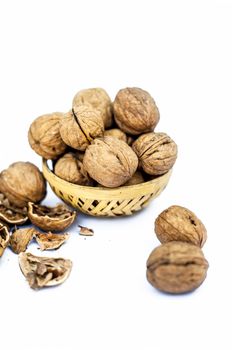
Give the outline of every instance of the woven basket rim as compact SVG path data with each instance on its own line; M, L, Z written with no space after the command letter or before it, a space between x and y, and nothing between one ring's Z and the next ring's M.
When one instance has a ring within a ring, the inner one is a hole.
M60 178L56 175L53 172L49 167L48 160L43 158L42 165L43 173L48 182L53 181L51 182L63 185L67 188L68 187L72 190L88 193L87 192L94 194L95 193L98 199L98 194L103 193L106 195L113 195L114 193L119 194L119 189L123 193L132 193L135 189L136 191L144 189L146 192L153 186L157 184L164 183L165 179L170 177L172 172L172 168L166 173L157 177L154 179L139 184L114 188L97 187L77 185Z

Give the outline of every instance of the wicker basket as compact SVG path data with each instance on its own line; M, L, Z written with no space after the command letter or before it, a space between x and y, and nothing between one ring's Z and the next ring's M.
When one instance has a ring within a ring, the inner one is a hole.
M50 185L55 194L68 204L88 215L97 216L121 216L130 215L140 210L149 204L151 200L159 195L165 188L169 180L171 173L171 169L169 172L154 179L141 184L111 189L76 185L63 180L55 175L49 168L47 161L43 159L43 172L44 176Z

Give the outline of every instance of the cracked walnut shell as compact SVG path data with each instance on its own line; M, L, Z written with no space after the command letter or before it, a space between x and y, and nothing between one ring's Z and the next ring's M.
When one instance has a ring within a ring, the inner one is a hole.
M34 225L46 231L62 231L69 227L74 221L76 217L76 211L70 210L67 206L63 204L59 204L54 207L50 207L41 205L37 205L33 203L28 203L28 214L29 218Z
M158 123L160 118L158 109L153 99L149 93L139 88L126 88L119 91L116 96L113 106L115 120L119 128L125 132L133 135L137 135L148 132L153 130Z
M12 234L10 238L10 245L14 253L18 254L22 252L26 251L28 245L31 241L33 238L36 231L34 228L26 228L22 229L15 229Z
M164 292L176 294L189 292L199 287L205 279L209 265L203 254L202 250L197 246L184 242L180 242L171 242L163 244L152 251L147 261L147 279L154 287Z
M2 256L5 250L8 245L10 240L10 236L9 231L7 226L0 226L0 257Z
M159 133L151 132L152 133L147 133L140 136L138 138L133 144L132 147L139 159L139 163L142 167L145 172L150 175L161 175L165 173L172 168L176 160L177 156L177 145L167 134L163 133Z
M59 177L71 183L82 185L90 186L94 183L93 182L90 178L86 172L83 167L83 163L79 160L76 154L71 153L67 153L59 159L58 160L55 165L54 169L54 173Z
M57 249L67 241L70 236L68 233L61 234L61 233L54 234L54 233L49 232L47 233L37 233L35 234L35 238L40 247L40 250L50 250Z
M48 114L41 116L34 120L29 129L28 138L30 145L35 152L46 159L55 159L64 152L67 146L63 141L60 134L60 125L61 121L64 117L63 113L56 112L54 113Z
M165 210L159 215L155 221L155 231L157 236L161 243L165 243L171 241L182 241L194 244L202 248L207 238L206 228L193 212L185 208L180 206L174 205Z
M24 208L29 201L37 203L41 201L45 197L46 193L46 183L44 178L42 174L37 167L33 164L29 162L17 162L10 165L9 168L1 172L0 177L0 190L8 199L11 204L17 207Z
M28 219L27 210L26 206L25 208L18 208L10 204L8 199L1 193L0 194L0 220L1 220L6 223L12 225L23 225Z
M102 137L104 130L104 126L103 121L98 111L94 110L90 105L78 105L73 108L73 110L67 113L66 117L62 120L60 129L60 133L63 140L67 145L71 147L80 151L84 151L91 142L97 137Z
M43 257L35 256L29 253L19 253L19 265L23 274L26 278L31 288L35 289L39 289L45 287L53 286L58 285L62 283L67 279L70 274L72 268L72 264L71 260L60 258L55 258Z
M138 165L138 160L136 155L130 147L125 142L109 136L94 140L92 144L88 147L85 153L83 164L85 169L92 178L102 185L106 187L117 187L122 185L126 182L132 177L136 170Z
M107 93L104 89L100 88L91 88L89 89L85 89L80 91L74 96L72 106L73 104L73 108L81 104L90 104L90 106L94 109L98 111L103 121L105 128L109 128L112 124L113 119L112 114L112 105L111 100Z

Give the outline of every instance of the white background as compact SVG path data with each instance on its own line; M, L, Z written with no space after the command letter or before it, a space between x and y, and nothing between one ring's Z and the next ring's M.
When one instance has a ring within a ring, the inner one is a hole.
M16 256L8 248L0 262L0 319L1 349L47 350L132 349L151 350L220 348L225 350L232 349L232 235L232 96L232 10L231 1L224 0L180 1L126 1L60 1L1 0L0 5L0 97L0 142L1 150L0 157L2 170L14 161L29 160L41 167L41 160L30 148L27 141L27 130L33 119L42 114L55 111L66 111L70 108L73 95L80 89L99 86L105 88L113 99L119 89L128 86L136 86L146 89L154 96L162 117L156 130L167 132L179 145L179 155L170 183L162 195L145 210L134 217L118 219L96 219L79 214L78 223L93 228L96 235L86 239L78 234L77 223L73 226L71 239L59 251L40 253L34 243L27 250L37 254L68 257L73 261L73 270L68 280L61 286L36 292L30 289L19 269ZM155 216L172 204L179 204L190 208L202 219L208 230L208 240L203 250L210 264L206 282L193 293L181 296L170 296L154 290L147 282L145 275L145 266L147 258L152 249L159 244L153 230ZM58 201L50 191L45 203L54 204Z

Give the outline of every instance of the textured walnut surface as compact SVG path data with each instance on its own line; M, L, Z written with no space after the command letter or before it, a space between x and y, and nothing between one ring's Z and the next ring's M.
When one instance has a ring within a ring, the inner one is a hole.
M114 114L115 120L120 129L121 129L127 133L134 135L136 135L147 132L153 130L159 121L159 112L157 107L153 99L149 93L139 88L126 88L119 91L117 95L113 104Z
M117 128L113 128L113 129L106 130L104 133L104 136L110 136L118 138L120 140L127 142L127 135L121 130Z
M33 164L29 162L17 162L10 165L8 169L2 171L0 175L0 190L9 200L12 204L18 207L26 207L28 202L39 202L45 197L46 193L46 185L45 180L42 174L37 167Z
M155 221L155 231L157 236L161 243L165 243L171 241L182 241L194 244L201 247L203 246L207 238L207 234L205 226L203 224L192 211L180 206L174 205L165 210L159 215Z
M199 287L204 280L205 280L208 267L208 263L203 254L202 250L198 246L183 242L168 242L154 249L147 260L147 279L152 285L162 291L175 294L189 292Z
M132 150L125 142L113 137L106 137L99 139L95 139L93 143L87 148L84 158L83 163L84 167L91 177L97 181L97 182L106 187L117 187L123 184L131 178L137 169L138 161L136 154Z
M139 159L140 164L145 172L151 175L160 175L166 173L170 169L171 169L175 162L177 157L177 145L167 134L163 133L159 133L151 132L152 133L147 133L140 136L138 138L133 144L132 147Z
M22 272L26 278L31 288L36 289L45 287L54 286L63 283L68 277L71 271L72 267L72 263L70 260L61 258L55 258L43 257L35 256L29 253L20 253L19 256L19 264Z
M105 128L109 128L111 126L112 122L112 105L111 100L107 93L104 89L100 88L92 88L88 89L85 89L80 91L74 96L73 101L73 108L81 104L90 104L93 108L94 109L98 111L100 115L103 120Z
M28 139L31 146L34 151L46 159L55 159L66 150L66 145L63 141L60 135L60 124L63 117L64 119L64 113L55 112L55 113L43 115L34 120L30 127L28 134Z
M67 241L70 236L68 233L63 233L56 234L49 232L47 233L36 233L35 238L40 247L41 250L50 250L57 249L63 244Z
M17 229L11 234L10 241L10 245L14 253L18 254L25 251L26 250L28 245L31 241L33 238L36 231L34 228L25 228L21 229Z
M123 185L126 186L136 185L144 182L144 179L142 173L140 171L136 171L132 177Z

